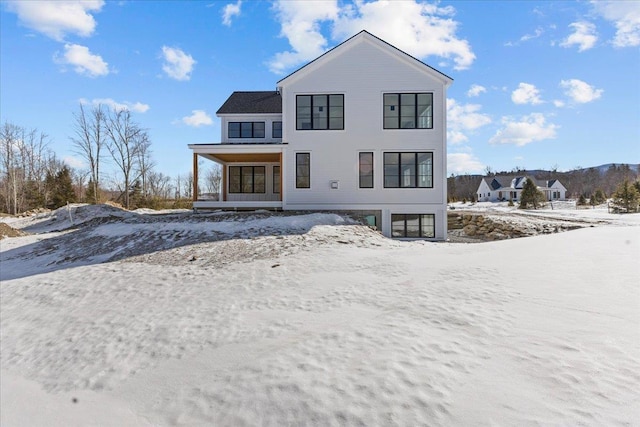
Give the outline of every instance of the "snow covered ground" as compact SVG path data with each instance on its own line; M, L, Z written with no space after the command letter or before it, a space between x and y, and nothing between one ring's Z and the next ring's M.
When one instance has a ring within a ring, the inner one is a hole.
M1 426L407 425L640 425L640 215L611 215L604 209L587 210L561 209L523 212L504 207L474 205L473 209L523 218L571 218L593 226L565 233L475 244L392 241L340 215L323 213L290 216L265 212L239 214L174 212L125 212L111 206L74 206L36 217L2 220L33 235L0 239L0 422Z

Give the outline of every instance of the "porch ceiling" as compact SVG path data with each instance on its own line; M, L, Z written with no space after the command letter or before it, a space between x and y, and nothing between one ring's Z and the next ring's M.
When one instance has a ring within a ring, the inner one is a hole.
M200 156L207 158L211 160L225 163L246 162L280 162L280 153L231 153L201 154L199 153Z

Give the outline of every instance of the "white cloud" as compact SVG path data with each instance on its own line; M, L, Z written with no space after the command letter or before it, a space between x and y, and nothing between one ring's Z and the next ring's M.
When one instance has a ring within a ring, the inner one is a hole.
M521 82L516 90L513 91L511 97L512 101L516 104L528 104L535 105L540 104L543 102L540 98L540 94L538 89L534 85L526 83Z
M508 117L503 117L502 120L503 127L488 141L492 144L514 144L518 146L523 146L531 142L549 139L554 139L556 136L556 130L559 126L546 122L544 115L540 113L534 113L524 116L518 121Z
M64 163L72 168L77 169L82 169L86 167L87 165L84 159L78 157L72 156L66 156L62 159Z
M268 65L272 72L280 74L291 68L304 62L309 61L321 55L327 49L327 41L320 31L320 22L337 19L339 9L336 0L318 2L305 2L279 1L273 4L277 18L281 26L280 35L287 38L292 48L291 51L277 53Z
M398 2L379 0L367 2L359 1L341 7L336 0L321 2L296 2L281 0L274 5L281 28L281 35L289 40L292 50L276 54L268 65L272 72L282 73L292 67L315 58L327 49L328 42L321 30L320 23L327 23L331 30L332 40L339 42L365 29L402 50L418 58L436 56L453 61L454 69L467 69L473 62L475 57L468 42L456 36L458 22L452 19L455 9L451 7L440 7L434 4L420 3L414 0Z
M456 9L450 6L441 7L436 4L420 3L416 1L393 2L380 0L369 2L355 2L354 7L349 10L350 14L342 13L334 29L334 33L340 36L347 37L358 32L364 28L402 50L419 58L434 56L453 60L455 70L468 69L476 58L468 42L456 36L458 22L452 19Z
M193 68L196 62L191 56L180 49L163 46L162 50L164 62L162 69L171 78L182 81L190 79Z
M447 153L447 175L452 173L457 174L470 173L468 174L477 173L482 173L486 166L480 162L476 157L469 153Z
M593 48L598 38L596 32L596 28L594 24L582 21L569 24L569 27L573 28L574 32L561 42L560 46L569 48L574 45L578 45L578 51L580 52Z
M212 118L203 110L192 110L192 114L190 116L186 116L181 119L182 123L183 123L189 126L196 127L211 125L213 122Z
M83 104L89 104L94 106L101 105L106 106L115 111L126 110L139 113L144 113L150 109L150 105L137 102L133 103L126 101L122 102L118 102L110 98L95 98L90 101L82 98L78 101Z
M593 8L598 14L615 25L616 29L616 34L612 42L615 47L629 47L640 46L640 2L634 1L592 1Z
M224 7L222 11L223 19L223 24L227 26L231 26L233 17L240 16L241 10L242 0L238 0L236 4L232 3L228 4Z
M544 32L544 31L542 28L538 27L534 32L534 34L527 34L523 35L520 39L520 41L526 41L540 37Z
M481 85L473 84L470 88L466 95L469 97L476 97L478 96L482 93L486 93L487 89Z
M66 34L73 34L85 37L90 36L95 31L96 23L91 13L99 12L105 3L101 0L57 1L11 1L7 3L8 10L16 13L21 23L25 26L41 33L57 41L63 41Z
M491 123L491 118L487 115L479 112L481 106L477 104L468 104L460 105L453 99L447 99L447 124L448 129L447 138L449 143L453 145L468 141L466 134Z
M561 108L565 106L565 102L561 100L554 100L553 103L555 107Z
M75 44L64 44L64 52L61 56L58 52L54 56L54 61L60 64L67 64L73 66L76 73L93 77L103 76L108 75L110 71L107 62L104 61L101 56L92 54L87 47Z
M601 97L604 89L597 89L593 86L590 85L585 82L578 79L571 79L567 80L562 80L559 85L565 90L565 94L573 101L577 103L586 103L591 102Z

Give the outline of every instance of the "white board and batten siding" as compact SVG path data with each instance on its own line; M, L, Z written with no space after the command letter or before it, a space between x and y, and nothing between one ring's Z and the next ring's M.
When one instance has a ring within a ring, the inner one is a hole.
M356 37L337 49L318 59L280 82L284 120L283 127L283 141L288 143L283 165L287 175L283 182L284 204L289 209L309 209L382 210L382 233L390 235L390 215L395 213L436 214L436 239L446 239L446 86L451 82L447 77L377 39L370 37ZM433 93L433 129L383 129L383 93ZM433 152L433 188L383 188L383 152ZM344 130L296 130L296 95L344 94ZM374 189L359 189L358 161L360 152L374 152ZM298 152L310 153L311 167L311 189L299 189L295 187L296 156ZM337 188L332 187L332 182L338 182Z

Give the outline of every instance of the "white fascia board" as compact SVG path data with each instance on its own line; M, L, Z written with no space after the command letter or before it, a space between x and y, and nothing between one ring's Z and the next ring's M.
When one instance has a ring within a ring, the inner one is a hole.
M267 154L272 153L281 153L286 149L286 145L280 144L256 144L241 143L237 144L190 144L187 146L196 153L201 154L250 154L263 153Z

